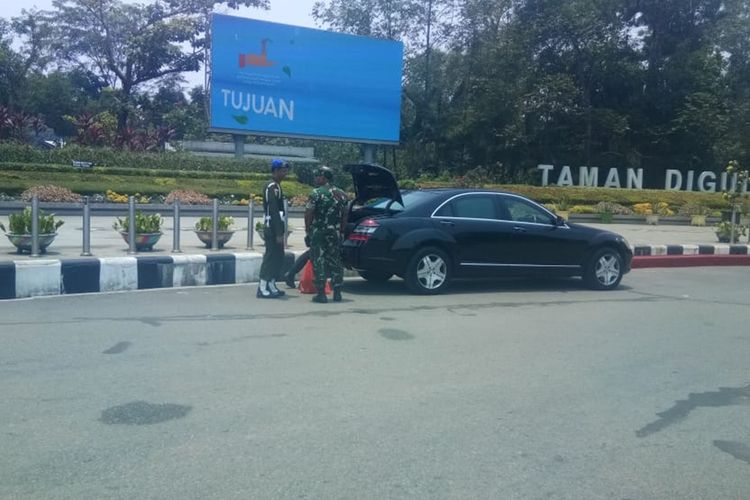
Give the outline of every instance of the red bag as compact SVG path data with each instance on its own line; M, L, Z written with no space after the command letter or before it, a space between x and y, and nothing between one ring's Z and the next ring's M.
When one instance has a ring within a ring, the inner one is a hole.
M314 294L318 292L314 284L314 275L312 263L309 259L302 271L302 273L298 288L301 294ZM325 293L330 294L332 290L329 282L326 280Z

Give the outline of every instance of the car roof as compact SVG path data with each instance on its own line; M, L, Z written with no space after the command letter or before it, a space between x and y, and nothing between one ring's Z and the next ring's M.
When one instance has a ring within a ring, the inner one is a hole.
M403 195L407 197L409 193L420 193L428 195L428 198L423 198L416 204L409 206L401 213L406 216L425 216L431 214L438 206L450 198L457 195L477 193L502 194L517 196L523 196L512 192L496 190L465 188L424 188L417 190L402 190Z

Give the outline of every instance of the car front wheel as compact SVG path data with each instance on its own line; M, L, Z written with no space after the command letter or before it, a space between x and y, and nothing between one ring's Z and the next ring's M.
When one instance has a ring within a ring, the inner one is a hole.
M622 269L622 258L618 251L611 248L602 248L594 253L586 265L586 270L584 276L584 280L589 287L599 290L612 290L618 286L623 276Z
M407 267L405 278L407 286L413 293L420 294L435 294L440 293L445 290L449 282L451 269L448 256L445 252L438 248L432 247L427 247L418 250L411 258Z

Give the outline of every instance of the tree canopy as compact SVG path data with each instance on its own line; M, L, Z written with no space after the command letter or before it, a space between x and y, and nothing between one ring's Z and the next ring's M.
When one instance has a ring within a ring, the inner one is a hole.
M321 27L344 32L404 41L407 50L404 67L401 145L383 157L403 175L414 176L424 173L459 175L475 169L500 181L526 181L540 163L560 165L643 168L648 176L661 176L665 168L720 170L730 160L750 164L750 0L401 0L320 0L311 13ZM0 105L8 112L39 116L60 135L80 134L82 125L101 142L113 141L130 129L168 128L175 137L205 137L206 124L200 110L206 96L201 88L186 96L180 74L199 68L209 39L207 16L216 5L268 7L268 1L159 0L137 5L114 0L56 0L52 12L27 14L18 19L0 21Z

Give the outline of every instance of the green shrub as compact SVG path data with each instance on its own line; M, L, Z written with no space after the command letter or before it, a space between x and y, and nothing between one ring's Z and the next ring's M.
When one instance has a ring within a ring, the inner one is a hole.
M590 205L575 205L570 208L570 213L577 214L592 214L599 213L596 206Z
M8 232L12 234L31 234L32 230L32 211L30 207L27 207L20 213L8 215L9 223L9 231L7 231L4 225L0 222L0 227L4 232ZM46 215L43 210L39 210L38 225L39 234L48 234L55 233L58 228L65 223L55 219L53 214Z
M733 224L729 221L722 221L717 224L716 229L716 234L720 241L731 243L733 244L738 242L740 237L744 237L747 234L745 225ZM734 226L734 241L731 241L732 226Z
M206 157L198 156L183 152L140 153L104 148L93 148L70 144L63 148L47 150L38 149L25 145L3 142L0 145L0 158L7 162L14 162L44 164L72 165L72 161L88 161L93 163L95 167L111 167L180 170L188 170L211 171L216 170L232 172L249 172L268 173L269 165L268 160L252 159L242 159Z
M145 215L140 211L136 211L135 216L135 231L137 234L146 233L155 233L160 232L160 229L163 222L163 219L160 214ZM117 217L113 226L114 230L126 232L129 230L129 218L127 217L123 219Z
M410 179L403 179L398 182L400 189L409 190L414 190L419 189L419 185L416 180Z
M205 216L200 218L198 222L196 222L195 227L195 231L211 231L213 227L213 221L211 216ZM231 225L235 222L231 216L221 215L218 220L218 231L228 231Z
M684 204L679 208L678 213L684 216L703 215L707 215L709 211L706 206L698 202L691 201Z
M293 165L293 173L296 177L299 182L310 186L314 186L314 172L318 165L300 164L302 165Z

